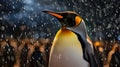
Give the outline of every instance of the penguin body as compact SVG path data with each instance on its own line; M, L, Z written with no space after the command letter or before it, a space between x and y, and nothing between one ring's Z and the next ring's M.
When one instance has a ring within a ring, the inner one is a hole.
M67 29L60 29L57 33L55 38L53 42L53 45L52 45L50 54L49 67L89 67L89 63L83 59L83 52L81 44L78 39L76 34L71 31Z
M58 12L46 11L42 11L49 14L57 18L60 22L62 26L60 30L57 33L55 37L51 48L49 60L49 67L98 67L98 65L96 61L96 57L95 59L94 54L93 46L90 40L88 35L87 34L86 28L85 24L83 20L77 13L68 11L64 12Z

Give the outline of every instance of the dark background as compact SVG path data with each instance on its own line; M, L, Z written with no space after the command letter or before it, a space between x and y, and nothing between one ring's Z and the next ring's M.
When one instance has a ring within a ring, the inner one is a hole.
M42 13L41 11L47 9L47 10L60 11L74 11L78 13L84 20L86 22L88 33L93 40L101 40L99 39L108 40L116 40L120 41L120 4L119 6L120 2L119 0L0 0L0 33L1 37L5 36L5 34L10 35L11 35L16 38L16 37L20 37L20 34L22 37L22 34L19 28L19 26L26 25L27 27L26 31L27 31L25 36L29 37L33 37L37 38L42 37L49 37L54 36L57 31L60 27L60 23L53 17L47 14ZM5 33L4 34L4 35L1 34ZM17 33L19 34L14 34ZM13 28L15 29L12 29Z

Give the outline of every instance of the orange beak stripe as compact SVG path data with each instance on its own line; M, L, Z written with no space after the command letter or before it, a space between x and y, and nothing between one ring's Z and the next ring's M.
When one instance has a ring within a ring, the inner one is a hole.
M49 12L47 13L55 17L62 19L64 17L60 15L52 12Z

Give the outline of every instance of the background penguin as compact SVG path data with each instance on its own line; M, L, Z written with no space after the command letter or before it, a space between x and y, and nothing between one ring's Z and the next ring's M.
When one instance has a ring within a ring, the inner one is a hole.
M62 25L62 27L57 33L53 41L53 42L50 53L49 62L49 67L99 67L94 56L93 47L92 42L91 42L89 37L88 37L85 24L82 18L76 13L71 11L61 12L46 11L42 11L49 14L55 17L59 20Z

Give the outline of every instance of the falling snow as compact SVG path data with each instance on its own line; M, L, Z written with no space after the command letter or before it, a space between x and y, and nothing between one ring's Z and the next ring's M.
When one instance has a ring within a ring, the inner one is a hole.
M119 0L92 0L1 0L0 3L0 66L5 67L13 67L22 65L22 67L32 67L47 67L50 47L53 39L57 31L61 26L58 20L49 15L42 13L42 10L64 11L74 11L78 13L84 20L86 24L88 33L91 38L92 39L97 51L96 52L101 64L103 64L107 67L108 64L103 61L110 63L110 67L120 67L120 61L117 59L120 59L120 4L119 6L120 2ZM109 62L108 60L108 56L106 55L108 55L112 56L111 60L113 61ZM115 51L112 55L111 51ZM117 43L118 46L114 45Z

